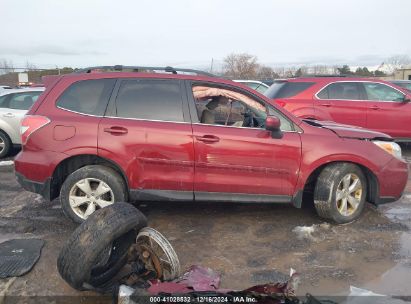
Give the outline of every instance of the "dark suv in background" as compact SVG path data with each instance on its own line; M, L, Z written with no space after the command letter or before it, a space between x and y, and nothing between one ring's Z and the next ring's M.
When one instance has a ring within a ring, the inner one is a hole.
M373 79L342 77L318 77L278 80L263 94L298 117L327 121L333 121L345 124L358 126L389 134L398 141L411 141L411 92L394 84L377 79Z
M378 204L397 200L401 196L407 181L408 167L401 155L401 148L386 134L335 124L301 120L249 87L202 73L184 75L173 69L165 68L173 73L106 72L101 69L89 69L85 72L49 78L45 83L47 88L30 110L22 123L22 150L15 159L15 167L18 180L25 189L38 193L51 200L59 196L65 214L77 222L82 222L94 211L119 201L217 201L221 202L290 203L297 207L301 206L304 191L313 193L315 206L320 216L341 223L353 221L360 215L366 201Z

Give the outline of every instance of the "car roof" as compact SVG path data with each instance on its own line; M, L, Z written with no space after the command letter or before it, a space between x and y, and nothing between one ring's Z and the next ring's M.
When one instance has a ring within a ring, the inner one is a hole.
M46 88L36 87L35 88L31 88L13 89L8 89L0 92L0 96L2 96L15 93L34 92L32 91L44 91L45 89Z
M411 80L388 80L388 82L395 83L411 83Z

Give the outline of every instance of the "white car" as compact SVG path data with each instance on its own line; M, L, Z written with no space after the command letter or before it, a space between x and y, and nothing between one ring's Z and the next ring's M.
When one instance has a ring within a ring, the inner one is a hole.
M12 87L5 85L0 85L0 93L1 93L6 90L12 89Z
M268 85L260 81L252 80L234 80L232 81L237 82L245 85L263 94L269 87Z
M27 88L25 89L8 89L0 92L0 158L6 157L13 146L17 146L21 144L20 133L20 123L26 113L44 90L44 88Z

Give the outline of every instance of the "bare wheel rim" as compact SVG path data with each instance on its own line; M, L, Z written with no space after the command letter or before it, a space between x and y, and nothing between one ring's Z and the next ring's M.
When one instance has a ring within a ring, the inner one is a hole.
M146 228L141 229L136 238L136 243L144 245L150 248L155 254L158 258L161 264L162 270L162 279L166 281L172 280L180 276L180 265L178 257L175 251L169 242L161 233L154 229L149 227L144 227Z
M1 136L0 138L0 154L5 148L5 142L3 138Z
M356 174L350 173L343 177L338 186L336 192L336 200L337 208L340 214L344 216L351 216L358 208L360 204L362 198L363 192L363 186L359 177Z
M81 180L80 180L74 184L69 193L69 200L70 206L73 212L78 216L83 219L87 219L89 215L97 210L108 206L114 204L114 195L112 190L106 183L101 180L94 178L86 178Z

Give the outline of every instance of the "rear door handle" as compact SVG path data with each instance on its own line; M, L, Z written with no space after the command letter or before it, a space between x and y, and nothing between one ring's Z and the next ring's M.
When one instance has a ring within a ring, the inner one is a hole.
M326 107L331 107L331 104L329 103L324 103L320 105Z
M196 139L199 141L201 141L205 143L214 143L219 141L220 139L219 137L212 135L205 135L203 136L196 136Z
M8 117L11 118L16 116L12 113L7 113L3 114L4 117Z
M380 108L379 106L375 105L374 105L370 107L370 109L377 110L381 109Z
M109 128L104 128L104 132L109 133L113 135L124 135L128 133L128 129L123 127L115 126L113 126Z

